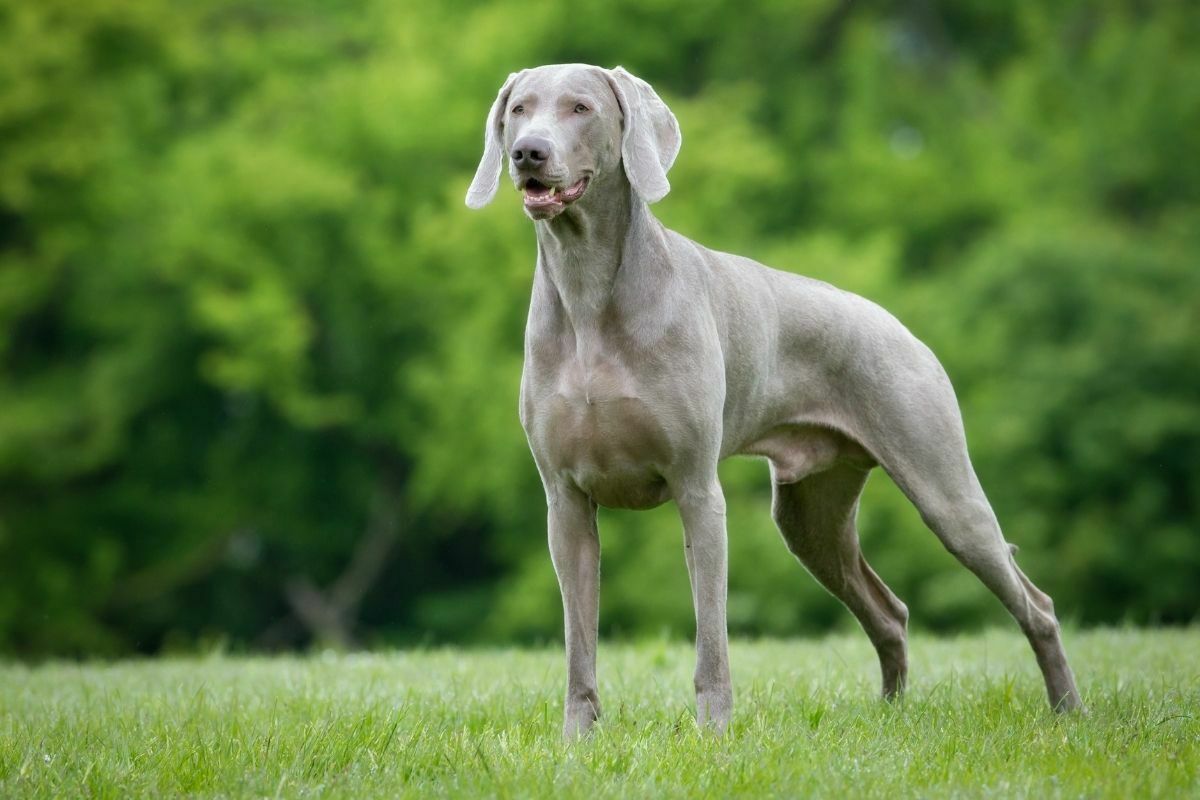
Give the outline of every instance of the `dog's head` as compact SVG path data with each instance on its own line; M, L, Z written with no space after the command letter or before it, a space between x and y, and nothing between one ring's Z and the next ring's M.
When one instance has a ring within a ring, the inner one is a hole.
M470 208L481 208L490 202L497 191L504 160L508 160L510 177L524 196L525 212L533 219L551 219L574 203L585 201L590 187L621 168L637 196L647 203L659 201L670 189L666 174L675 159L682 141L675 116L647 83L619 67L609 70L585 64L544 66L511 74L497 95L486 122L484 152L465 200Z

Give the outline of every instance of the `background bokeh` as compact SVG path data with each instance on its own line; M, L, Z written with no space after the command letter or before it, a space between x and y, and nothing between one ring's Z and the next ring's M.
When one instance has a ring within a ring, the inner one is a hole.
M523 328L534 260L534 234L511 190L480 214L461 203L480 151L485 111L510 70L564 60L624 66L652 83L680 118L685 142L658 216L688 236L859 292L890 309L941 356L960 394L975 463L1023 566L1074 623L1189 623L1200 604L1200 8L1188 0L1076 3L621 0L455 2L158 0L0 0L0 654L107 654L226 645L241 648L555 639L562 615L545 543L543 495L516 414ZM807 635L854 623L789 556L771 525L766 464L734 460L725 465L731 544L730 626L736 634ZM955 631L1003 620L999 604L945 553L884 475L870 482L859 518L866 555L910 608L914 627ZM692 617L678 520L671 506L651 512L603 512L602 630L610 636L691 635Z

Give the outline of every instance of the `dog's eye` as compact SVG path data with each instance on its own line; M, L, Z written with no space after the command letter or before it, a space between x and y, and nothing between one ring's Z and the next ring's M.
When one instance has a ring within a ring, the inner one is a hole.
M524 113L524 106L519 104L512 107L511 112L512 114L517 115Z
M577 103L574 109L575 113L580 114L586 113L590 110L586 105L582 103Z

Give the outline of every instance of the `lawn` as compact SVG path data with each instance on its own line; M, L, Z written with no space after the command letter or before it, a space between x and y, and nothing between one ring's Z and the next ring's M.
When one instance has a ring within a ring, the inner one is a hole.
M912 637L910 694L896 707L877 701L875 656L861 633L816 640L736 642L731 646L736 698L734 722L724 739L696 731L691 711L691 650L685 643L661 642L601 646L602 722L591 739L569 746L558 740L562 667L559 649L511 650L438 649L370 654L321 654L299 657L212 656L85 664L0 665L0 797L263 796L723 797L728 796L852 797L1200 797L1200 630L1068 632L1066 643L1090 714L1060 718L1048 711L1032 655L1019 635L1006 631L948 639Z

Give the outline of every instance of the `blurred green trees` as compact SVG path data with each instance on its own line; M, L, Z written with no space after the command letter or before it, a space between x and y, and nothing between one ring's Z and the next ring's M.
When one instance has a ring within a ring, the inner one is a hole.
M1062 616L1087 622L1186 622L1200 607L1200 56L1200 12L1189 2L1059 4L606 2L472 4L0 0L0 650L16 654L147 651L216 637L251 646L286 646L317 638L405 641L556 637L561 613L545 544L543 496L515 413L534 234L508 191L482 214L463 208L488 104L508 71L561 60L624 65L653 83L677 112L686 139L659 217L694 239L856 290L890 308L941 356L960 393L977 468L1027 572L1054 596ZM731 536L730 624L741 633L790 634L852 623L789 557L770 525L766 466L734 460L725 466ZM859 518L867 556L911 608L914 624L946 629L999 619L999 605L945 553L882 475L873 478ZM603 625L610 633L690 632L691 609L675 514L670 507L647 513L604 513Z

